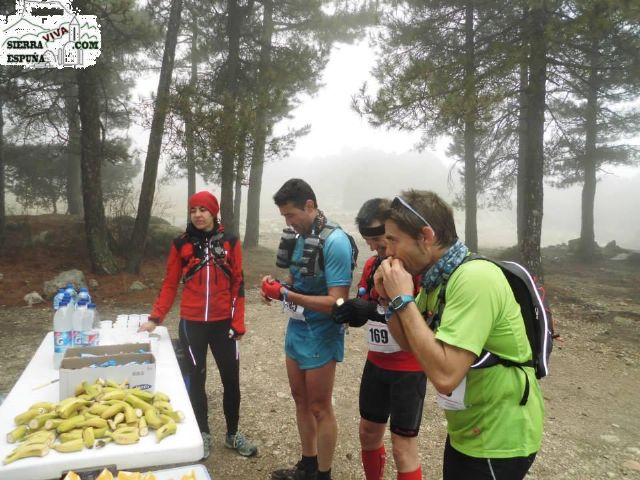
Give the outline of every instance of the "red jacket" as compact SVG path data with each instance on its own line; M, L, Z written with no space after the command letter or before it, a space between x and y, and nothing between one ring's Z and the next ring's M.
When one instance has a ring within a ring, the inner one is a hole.
M231 326L237 334L244 334L246 330L244 322L245 304L241 243L236 237L224 235L220 241L225 253L216 257L213 253L213 245L210 234L208 237L196 231L196 236L190 237L186 232L173 242L167 262L167 268L160 292L153 306L150 316L162 322L172 306L181 280L185 274L193 271L193 267L202 264L201 268L185 281L180 302L180 317L187 320L198 321L219 321L231 318ZM209 259L203 262L203 258Z

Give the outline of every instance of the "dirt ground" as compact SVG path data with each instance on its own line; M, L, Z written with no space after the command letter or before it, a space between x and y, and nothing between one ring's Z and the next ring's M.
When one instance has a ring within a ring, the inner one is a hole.
M605 259L589 266L581 265L562 252L548 251L545 261L547 291L554 311L557 330L560 334L551 359L552 374L541 381L546 405L545 431L542 448L527 479L640 479L640 267ZM241 342L241 385L242 391L241 430L260 446L259 456L247 460L224 447L220 380L211 359L208 385L211 425L215 443L206 465L215 480L268 479L271 470L296 463L299 453L293 401L289 392L284 365L283 340L286 320L278 307L261 305L256 286L261 275L273 270L274 251L266 248L244 252L247 283L246 320L249 332ZM164 258L148 259L139 275L121 274L110 277L94 277L90 273L82 245L68 245L63 241L17 248L10 245L0 253L0 361L3 373L0 379L0 393L8 393L51 325L50 303L26 307L22 297L31 290L42 291L42 283L65 269L79 268L100 284L92 291L102 319L114 318L117 313L148 312L163 275ZM339 427L339 437L334 461L333 476L336 480L363 479L358 438L358 389L367 346L362 331L352 329L346 339L345 361L338 368L334 398ZM446 427L443 415L435 403L433 390L429 386L419 443L425 480L441 478L441 459ZM134 280L140 280L151 288L131 294L127 289ZM165 324L175 333L178 316L175 307ZM396 478L391 459L387 464L385 479ZM362 259L369 253L361 249ZM388 437L386 450L391 451Z

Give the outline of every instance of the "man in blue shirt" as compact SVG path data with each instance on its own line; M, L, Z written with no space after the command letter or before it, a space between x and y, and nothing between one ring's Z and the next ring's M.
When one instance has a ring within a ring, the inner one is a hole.
M269 275L263 278L261 293L264 301L281 300L289 318L285 341L286 365L291 392L295 402L297 423L301 442L302 458L293 468L277 470L272 473L272 480L326 480L331 478L331 466L337 438L337 424L332 405L332 395L336 366L344 358L344 325L336 324L330 316L337 298L347 298L352 279L352 249L349 237L335 224L328 221L317 205L315 194L309 185L301 179L289 179L276 193L273 198L288 226L294 229L285 231L289 244L280 247L278 263L283 266L288 264L289 273L284 285Z

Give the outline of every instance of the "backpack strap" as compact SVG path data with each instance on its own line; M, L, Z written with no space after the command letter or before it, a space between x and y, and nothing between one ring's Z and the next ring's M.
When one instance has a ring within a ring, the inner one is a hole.
M448 282L450 278L453 274L460 266L468 261L478 259L485 258L480 255L473 253L466 256L463 260L453 271L448 274L444 274L444 279L440 287L439 293L438 295L436 312L431 321L430 325L431 329L435 332L439 326L442 318L442 316L446 302L446 289Z
M328 220L318 235L320 241L319 245L318 260L318 265L321 271L324 271L324 256L323 251L326 240L336 229L343 230L350 243L352 251L352 259L351 270L353 270L355 266L358 254L358 249L352 236L347 233L336 223Z
M381 263L383 259L382 257L378 256L374 262L371 269L366 281L367 289L367 294L371 292L374 286L374 276Z
M209 263L212 257L214 262L229 279L232 275L231 270L226 262L226 253L223 246L225 238L233 247L238 238L232 237L226 238L221 231L211 237L211 247L209 256L204 256L199 258L199 262L182 275L182 282L185 283L191 279L196 273ZM184 245L189 242L193 245L194 254L199 240L194 237L189 237L186 233L173 240L178 253Z

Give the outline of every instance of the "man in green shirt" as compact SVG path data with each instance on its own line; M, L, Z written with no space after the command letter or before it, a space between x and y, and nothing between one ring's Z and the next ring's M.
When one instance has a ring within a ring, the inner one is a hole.
M394 198L385 223L388 258L383 261L376 274L375 283L377 291L389 301L389 329L402 347L413 352L438 393L438 402L445 411L448 427L443 466L443 480L490 479L518 480L523 478L533 462L541 444L544 407L541 393L532 367L514 368L500 364L487 368L472 368L484 349L503 359L522 364L531 360L532 356L519 306L507 281L499 267L487 261L462 262L470 252L458 238L451 208L434 193L410 190ZM434 333L427 324L438 310L438 292L446 281L446 304L437 329ZM418 306L413 295L413 275L422 275L422 294ZM520 403L528 376L530 391L525 405Z

